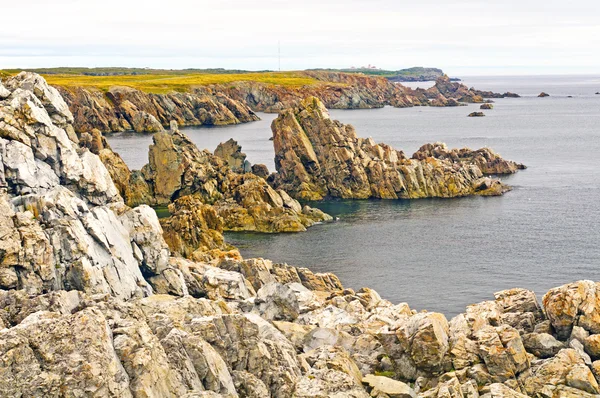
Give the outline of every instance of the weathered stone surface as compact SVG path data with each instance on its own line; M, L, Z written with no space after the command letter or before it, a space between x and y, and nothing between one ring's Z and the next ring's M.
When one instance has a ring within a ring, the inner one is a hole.
M436 143L423 145L418 151L413 154L414 159L424 160L430 157L442 160L447 160L462 163L468 165L475 165L486 175L494 175L511 174L515 173L519 170L527 168L523 164L519 164L512 161L506 160L489 148L485 147L478 150L472 150L468 148L456 149L449 150L445 143L436 142Z
M570 335L574 325L580 326L589 332L594 333L600 333L600 291L598 283L590 281L580 281L553 289L544 295L543 300L543 305L547 315L557 333L559 339L565 340Z
M378 396L378 394L385 394L390 397L399 398L416 398L417 394L405 383L382 376L371 375L367 375L362 379L363 383L368 384L372 389L371 396Z
M213 95L206 92L151 94L127 87L115 87L110 88L107 93L81 87L58 88L68 104L74 116L74 126L76 131L81 132L89 131L95 128L103 132L109 132L131 130L144 133L161 131L165 127L169 126L170 121L175 120L180 126L214 125L227 125L259 120L257 116L245 105L222 94Z
M555 339L552 335L545 333L530 333L522 336L523 343L527 351L540 358L548 358L557 354L561 349L566 348L564 344Z
M213 211L204 206L207 212L215 211L218 215L220 227L215 229L240 231L279 232L301 232L318 222L331 220L331 217L317 209L303 208L298 202L282 191L276 191L268 185L265 179L250 173L241 174L233 172L222 159L205 151L200 151L184 134L174 131L157 133L153 136L154 144L150 147L149 162L142 170L141 174L150 192L148 204L166 205L188 195L195 198L179 201L174 211L180 213L179 220L163 222L183 227L183 234L189 236L190 232L181 218L186 214L198 214L193 205L201 203L212 206ZM137 198L144 201L148 195L141 195ZM218 240L216 235L207 239ZM132 174L132 180L138 175ZM132 201L131 205L138 204Z
M458 163L432 157L408 159L403 153L383 144L377 144L371 139L358 138L353 127L330 119L329 115L322 102L314 97L308 97L294 108L282 112L272 125L276 157L275 162L278 173L270 180L273 185L284 190L294 197L300 199L321 199L327 197L366 199L371 197L384 199L463 196L470 195L498 195L508 189L497 180L485 178L477 165L468 159Z
M224 160L229 167L232 171L241 173L248 172L246 160L246 154L241 152L241 146L235 140L231 139L227 141L218 145L214 152L214 155L219 157Z

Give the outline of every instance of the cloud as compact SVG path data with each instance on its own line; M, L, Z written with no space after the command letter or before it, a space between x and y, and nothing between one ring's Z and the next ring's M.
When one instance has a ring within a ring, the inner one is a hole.
M101 2L79 0L30 0L26 11L18 1L3 5L2 32L0 39L0 68L78 65L88 66L213 67L249 69L273 69L277 67L277 44L281 42L282 66L286 69L301 69L315 67L343 67L371 64L390 69L420 65L441 67L453 74L476 71L505 70L511 73L534 71L540 73L596 72L600 66L600 55L591 49L600 48L600 1L582 0L575 5L560 0L496 1L465 0L452 2L440 0L402 1L381 0L363 1L323 1L307 0L295 3L275 0L249 2L240 0L204 1L174 0L170 1L106 0Z

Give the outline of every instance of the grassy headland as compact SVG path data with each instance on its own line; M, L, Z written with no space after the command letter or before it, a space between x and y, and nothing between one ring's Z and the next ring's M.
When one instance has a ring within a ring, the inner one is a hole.
M116 68L99 68L95 69L79 68L56 68L54 69L31 69L30 71L42 74L49 84L67 88L78 87L97 89L106 91L113 86L125 86L133 88L149 93L161 94L173 91L185 92L194 87L215 84L226 84L235 82L248 81L291 87L299 87L318 83L318 81L300 72L256 72L213 70L209 72L202 70L159 70ZM20 72L20 70L5 70L0 72L6 76Z

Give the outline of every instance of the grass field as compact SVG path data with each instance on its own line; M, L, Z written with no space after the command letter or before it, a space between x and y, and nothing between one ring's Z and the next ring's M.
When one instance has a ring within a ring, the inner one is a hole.
M243 81L250 81L289 87L297 87L316 84L316 80L297 72L214 73L184 73L187 71L181 71L177 74L156 74L158 73L101 76L78 74L74 73L50 74L41 73L50 84L68 88L73 87L95 88L106 92L112 86L126 86L150 93L166 93L172 91L185 92L196 86L215 84L225 84ZM8 70L0 72L6 74L18 73L18 71Z

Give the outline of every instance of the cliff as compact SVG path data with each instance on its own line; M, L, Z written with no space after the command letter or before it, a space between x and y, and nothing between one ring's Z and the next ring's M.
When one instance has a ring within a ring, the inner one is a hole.
M415 90L390 82L387 78L347 73L316 71L296 72L297 79L311 83L301 85L275 84L249 78L222 84L193 85L188 87L173 86L173 90L167 93L149 93L136 88L117 86L101 87L105 91L89 86L57 86L74 116L74 127L77 132L89 131L95 128L103 132L110 132L130 130L153 133L161 130L174 120L181 126L220 125L243 123L259 119L252 111L277 112L293 106L308 96L317 96L329 109L360 109L379 108L387 105L397 107L427 106L455 106L461 102L483 102L481 95L497 96L501 94L477 92L463 85L440 79L431 90ZM169 91L169 79L165 79L165 90ZM174 90L186 90L181 93Z
M504 167L506 172L513 172L520 167L504 160L490 150L471 151L467 149L449 152L445 146L437 144L437 148L425 146L411 158L385 144L377 144L371 139L359 138L353 127L331 119L323 103L314 97L308 97L295 108L284 111L272 123L277 174L270 179L273 186L283 189L296 198L315 200L326 198L354 198L409 199L431 197L454 197L472 195L500 195L508 189L499 181L484 176Z
M89 149L99 150L94 134L81 140L73 131L71 114L62 98L37 75L21 74L0 85L0 138L1 142L0 229L0 390L5 397L227 397L428 397L593 397L599 395L600 359L600 283L580 281L547 291L540 306L533 292L519 288L494 293L494 299L467 307L466 312L448 320L442 313L416 312L404 303L394 305L370 289L344 289L337 277L262 259L243 259L226 253L208 263L172 256L155 213L145 205L132 209L125 205L100 158ZM197 214L187 220L206 218L201 234L217 226L209 209L196 205ZM220 244L216 235L191 237L181 232L180 242L199 240L205 245Z
M161 130L174 120L181 126L216 125L236 124L259 120L257 116L244 104L227 97L223 94L207 95L202 92L155 94L146 93L132 88L115 86L110 88L107 92L79 87L73 88L58 88L74 115L74 127L77 132L84 132L95 128L103 132L113 132L130 130L153 133Z

